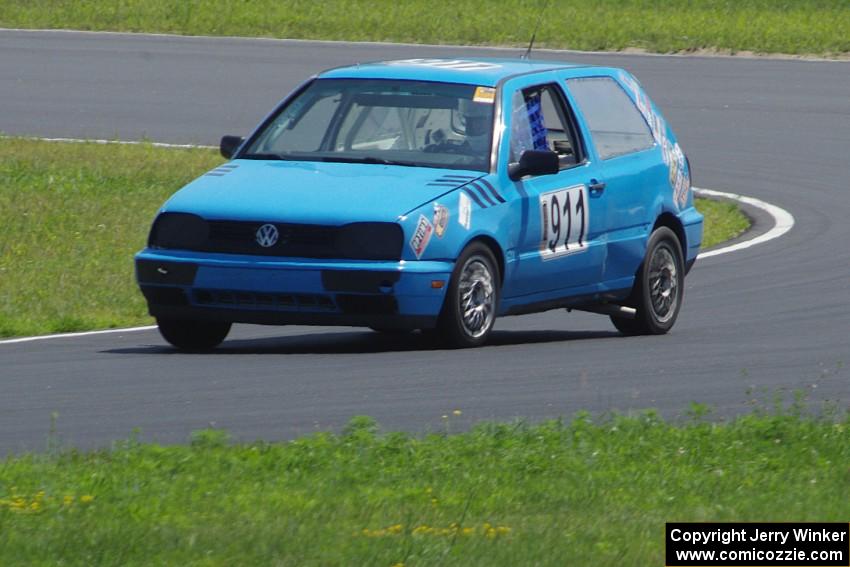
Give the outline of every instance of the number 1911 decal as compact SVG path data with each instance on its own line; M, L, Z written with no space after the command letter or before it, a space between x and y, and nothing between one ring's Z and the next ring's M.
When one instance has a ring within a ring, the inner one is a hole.
M589 215L587 189L584 184L540 194L540 207L542 234L540 249L541 259L548 260L570 254L586 251L587 247L587 233L589 225Z

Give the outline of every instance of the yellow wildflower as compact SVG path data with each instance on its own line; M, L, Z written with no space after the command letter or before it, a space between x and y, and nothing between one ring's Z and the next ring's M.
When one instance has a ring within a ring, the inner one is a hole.
M90 495L84 495L80 497L80 502L84 504L86 504L90 503L94 500L94 496Z
M69 495L65 495L63 499L63 503L65 506L69 506L73 504L74 498L73 496Z

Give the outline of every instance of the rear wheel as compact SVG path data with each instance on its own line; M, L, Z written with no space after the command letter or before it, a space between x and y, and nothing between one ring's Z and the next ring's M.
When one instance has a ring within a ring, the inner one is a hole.
M438 322L437 330L441 340L451 346L462 348L478 346L487 341L495 321L500 291L500 278L495 258L490 249L482 243L476 242L466 248L457 261Z
M157 318L157 323L160 334L172 345L181 350L198 351L209 350L219 345L226 337L231 327L231 323L227 322L187 320L179 319Z
M632 294L628 304L636 309L636 318L630 319L612 316L611 321L622 334L631 335L664 334L672 328L677 318L682 304L684 287L684 264L680 242L674 232L666 227L658 227L650 237L645 258L637 275Z

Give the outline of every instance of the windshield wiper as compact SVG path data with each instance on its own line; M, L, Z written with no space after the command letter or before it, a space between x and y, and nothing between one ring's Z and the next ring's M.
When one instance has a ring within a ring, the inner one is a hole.
M316 156L309 154L274 153L253 153L242 156L245 159L269 160L292 161L325 161L321 156Z
M241 155L242 159L267 160L285 160L289 158L281 154L269 153L252 153L242 156Z
M425 165L416 162L392 160L371 156L357 157L302 154L296 154L256 153L252 153L241 157L244 159L267 160L294 161L313 161L347 163L358 163L417 167Z
M375 164L386 165L392 165L416 167L424 165L416 162L393 160L371 156L358 157L336 156L323 156L317 159L326 162L353 163Z

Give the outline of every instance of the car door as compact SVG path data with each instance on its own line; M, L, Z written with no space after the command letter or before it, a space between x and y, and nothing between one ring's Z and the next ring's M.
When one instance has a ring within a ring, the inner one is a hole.
M522 223L518 238L517 260L512 279L505 287L505 297L546 293L550 298L582 293L600 281L606 253L604 243L605 199L595 166L589 161L572 112L557 81L528 84L527 77L513 88L503 93L505 124L504 159L506 163L517 162L524 150L552 150L559 155L560 169L557 174L529 176L513 182L523 205L515 212L516 222Z

